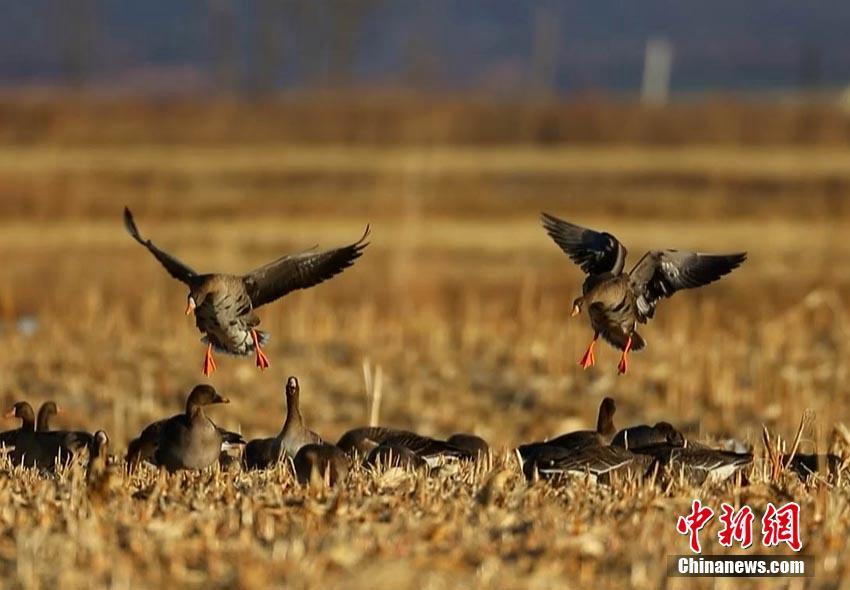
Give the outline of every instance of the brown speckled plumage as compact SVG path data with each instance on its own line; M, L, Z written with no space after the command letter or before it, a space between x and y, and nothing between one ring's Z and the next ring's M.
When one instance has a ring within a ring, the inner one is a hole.
M647 343L637 331L637 325L646 323L653 318L658 301L682 289L699 287L717 280L739 266L746 258L746 253L714 254L674 250L653 250L646 253L628 273L624 273L627 250L613 235L585 228L544 213L541 218L545 230L561 249L588 275L583 285L582 295L574 301L573 316L586 307L595 334L594 341L600 336L623 352L618 369L622 373L627 372L628 352L643 349ZM596 363L592 343L579 364L586 368Z
M187 313L195 312L196 326L203 335L203 341L209 344L203 372L209 376L215 369L211 349L241 356L257 354L257 365L261 368L268 367L268 361L261 349L269 335L256 329L260 321L254 310L295 290L310 288L340 273L353 264L368 244L365 240L369 233L368 225L361 239L350 245L326 251L309 251L285 256L243 275L215 273L198 273L175 257L160 249L150 240L141 236L129 209L125 208L124 221L127 231L137 242L146 247L171 275L189 287Z
M150 424L128 446L127 459L128 467L133 468L143 460L166 468L171 471L183 469L202 469L211 465L217 461L223 448L230 444L244 444L242 437L236 433L224 430L213 423L204 412L205 407L214 404L230 403L216 392L214 388L208 385L197 385L187 398L185 412Z

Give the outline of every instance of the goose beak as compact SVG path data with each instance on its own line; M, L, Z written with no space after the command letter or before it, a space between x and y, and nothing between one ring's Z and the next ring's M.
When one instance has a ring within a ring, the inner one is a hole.
M187 307L185 311L185 315L190 315L194 313L196 307L196 303L192 297L190 297L189 299L188 297Z
M578 305L574 305L571 312L570 317L574 317L580 314L580 308Z
M15 413L14 409L6 412L3 416L6 418L13 418L15 417Z

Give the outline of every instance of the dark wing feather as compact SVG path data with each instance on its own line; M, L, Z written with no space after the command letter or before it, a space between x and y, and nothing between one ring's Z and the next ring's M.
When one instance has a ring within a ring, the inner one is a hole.
M603 232L599 232L570 223L543 212L541 216L543 226L549 235L555 242L570 258L574 262L579 265L586 274L593 275L609 272L615 274L622 272L627 252L626 248L611 234Z
M733 270L746 260L746 253L722 254L718 255L686 251L665 250L648 252L635 266L630 273L631 286L636 297L637 309L640 321L644 322L654 316L655 307L661 298L669 297L678 290L699 287L715 281Z
M139 243L146 247L164 267L172 277L177 279L186 284L190 284L191 280L198 275L194 270L173 256L155 246L152 241L141 236L135 223L131 211L125 206L124 215L124 224L129 234Z
M244 438L238 433L231 431L229 431L221 427L216 425L216 429L222 438L222 442L231 445L243 445L247 444Z
M366 230L360 240L347 246L322 252L307 252L285 256L277 260L252 271L243 277L247 291L255 308L273 301L295 290L309 288L335 276L353 264L355 260L361 256L363 251L369 243L365 241L371 229L367 225Z
M405 432L392 436L387 437L380 443L386 445L393 445L407 448L414 453L420 456L425 457L440 456L440 455L464 458L471 458L472 454L465 450L440 440L412 433Z
M597 446L574 451L563 449L559 452L555 451L541 454L533 459L534 466L542 475L590 473L597 476L613 471L631 464L636 461L636 456L624 449L607 446Z

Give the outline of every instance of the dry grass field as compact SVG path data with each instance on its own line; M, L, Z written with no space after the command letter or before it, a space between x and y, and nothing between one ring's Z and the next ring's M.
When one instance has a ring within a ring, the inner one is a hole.
M694 496L716 507L722 501L749 503L760 515L767 501L801 503L804 552L815 557L816 578L784 581L788 587L842 588L848 575L850 499L847 477L804 484L792 476L768 477L758 461L748 487L620 482L614 485L526 483L510 450L517 444L592 425L600 399L608 394L618 401L617 425L668 420L698 439L733 436L749 442L762 455L762 426L790 441L807 408L815 417L802 436L801 451L827 450L834 427L850 421L850 152L835 147L694 145L677 147L357 146L256 142L160 144L146 141L76 144L7 141L0 146L0 393L5 409L18 399L60 403L59 427L107 430L114 454L123 454L127 441L152 420L178 411L201 376L202 347L192 321L182 314L186 291L123 231L120 211L129 204L143 233L200 270L245 271L287 251L352 242L372 223L371 245L354 267L330 282L261 309L262 325L272 333L269 370L261 374L250 359L221 358L211 383L233 402L210 413L219 424L251 437L269 436L281 427L284 379L293 373L301 379L303 412L310 426L332 442L350 427L367 424L370 406L363 368L381 376L380 422L440 437L463 431L479 433L496 449L491 463L426 477L412 474L355 472L343 485L329 490L300 487L285 468L266 473L216 472L160 478L153 468L127 478L103 496L89 497L79 467L50 477L0 466L0 587L442 588L447 587L737 587L742 581L666 579L666 555L687 553L687 541L674 527ZM634 356L628 376L616 375L617 351L601 346L598 367L584 372L575 364L592 334L586 319L567 317L583 276L545 235L537 219L541 210L615 233L636 257L655 246L750 252L747 264L718 284L662 302L657 319L642 331L650 346ZM711 551L718 551L715 522L702 535ZM766 580L742 580L749 587L775 587Z

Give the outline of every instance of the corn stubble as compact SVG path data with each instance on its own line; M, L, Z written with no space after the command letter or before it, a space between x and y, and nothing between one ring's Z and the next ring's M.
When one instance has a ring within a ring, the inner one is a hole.
M400 164L356 174L361 161L344 162L344 171L314 148L320 167L293 180L285 159L269 158L243 170L220 170L196 158L185 171L173 155L132 161L138 169L112 172L96 153L76 168L53 169L36 161L0 168L0 189L31 196L30 206L10 199L0 210L3 285L0 289L0 387L5 408L17 399L60 401L60 426L106 430L116 457L145 423L180 411L186 394L201 378L198 358L202 348L193 325L180 314L186 297L124 234L119 214L126 203L143 215L162 244L205 267L237 270L283 250L339 243L367 221L373 222L373 245L352 273L262 311L263 324L276 336L267 349L273 364L263 375L236 359L222 357L213 385L233 403L209 412L214 421L249 438L274 435L283 421L283 379L294 373L302 384L301 409L308 426L329 440L371 421L441 437L464 431L483 435L495 450L488 464L464 465L435 473L354 469L339 486L299 485L285 464L265 473L224 470L166 476L146 467L129 476L114 460L95 478L77 463L48 476L0 464L0 578L14 587L148 587L160 585L219 587L492 587L623 586L653 588L665 584L666 555L688 551L674 524L695 497L718 510L720 502L750 505L760 518L767 503L800 502L803 543L816 562L815 588L840 579L848 556L848 471L817 473L804 483L786 469L789 454L833 451L847 458L847 410L850 393L850 277L840 262L850 256L846 238L850 215L843 204L799 219L783 186L827 204L824 186L850 184L850 174L835 168L800 179L752 159L753 181L739 198L710 165L664 175L664 158L652 160L651 183L624 169L620 156L592 158L590 176L609 178L601 186L582 179L582 159L557 176L558 161L506 177L444 170L439 157L398 156ZM567 214L579 222L608 228L639 251L653 246L750 251L748 266L721 284L671 299L647 332L650 348L633 357L629 376L616 376L616 351L599 347L600 365L586 372L576 367L588 329L567 318L582 277L549 242L536 220L541 208ZM753 446L757 459L745 478L695 489L675 472L599 485L578 478L565 482L526 481L511 449L520 443L592 426L598 401L608 394L618 400L617 426L668 420L698 440L738 439ZM716 521L703 530L703 544L718 552ZM551 188L565 186L578 198L554 198ZM35 147L24 157L44 159L50 149ZM649 213L636 204L658 192ZM712 580L688 580L688 586L710 587ZM20 322L31 316L37 320L34 333ZM226 144L215 156L228 162Z

